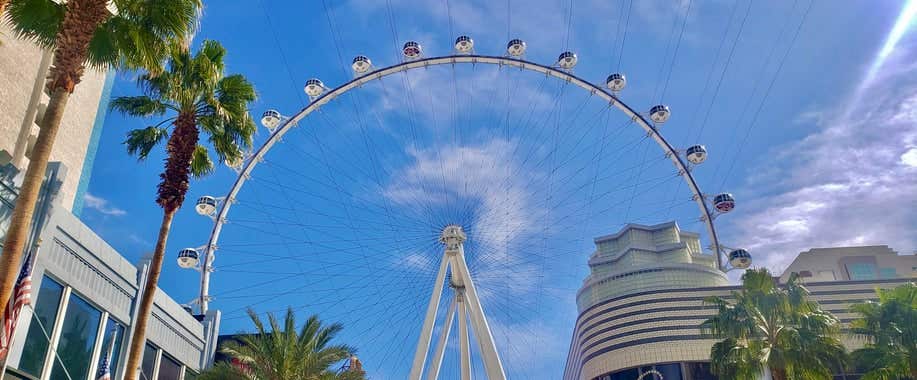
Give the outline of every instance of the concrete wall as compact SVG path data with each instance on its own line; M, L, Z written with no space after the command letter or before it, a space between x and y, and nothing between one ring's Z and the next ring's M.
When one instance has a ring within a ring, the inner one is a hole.
M92 142L93 132L100 101L106 85L106 73L88 69L69 101L50 160L60 162L67 167L70 173L62 185L60 193L60 202L69 211L78 191L85 158L91 146L94 151ZM0 149L13 153L19 131L26 114L27 108L42 56L42 50L29 41L16 39L6 23L2 22L0 26L0 93ZM42 92L40 103L48 104L48 97ZM37 135L38 125L33 123L33 134ZM25 165L20 169L24 171Z

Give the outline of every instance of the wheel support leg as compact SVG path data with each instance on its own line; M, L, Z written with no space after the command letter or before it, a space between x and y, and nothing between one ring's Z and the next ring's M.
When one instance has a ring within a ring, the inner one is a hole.
M409 380L420 380L424 369L424 364L432 338L433 328L439 303L441 298L445 275L449 266L449 261L444 258L441 263L434 285L430 301L427 310L423 326L419 337L411 371L409 375Z

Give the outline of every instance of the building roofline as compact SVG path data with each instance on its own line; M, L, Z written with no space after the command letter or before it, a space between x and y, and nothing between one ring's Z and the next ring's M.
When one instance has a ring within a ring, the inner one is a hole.
M653 225L648 225L632 223L629 223L616 233L602 236L594 238L594 243L597 244L607 241L617 239L630 230L634 229L638 229L646 231L656 231L668 228L675 227L679 229L679 233L688 236L699 237L698 233L683 231L679 228L676 221L671 221Z

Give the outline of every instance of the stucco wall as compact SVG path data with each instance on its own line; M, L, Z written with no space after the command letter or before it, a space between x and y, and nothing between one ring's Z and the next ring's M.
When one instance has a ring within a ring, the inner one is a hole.
M91 140L93 127L106 80L106 73L87 69L82 81L70 98L50 160L62 162L67 168L69 173L60 190L60 202L66 209L70 210L79 185L84 162ZM17 39L5 23L0 23L0 93L0 149L13 153L21 125L26 113L30 95L37 76L42 54L42 50L28 41ZM42 93L40 102L47 104L48 96ZM33 133L38 134L38 125L33 123Z

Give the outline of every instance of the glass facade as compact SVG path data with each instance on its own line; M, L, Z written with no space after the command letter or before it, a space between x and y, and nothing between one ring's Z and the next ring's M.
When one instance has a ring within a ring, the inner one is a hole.
M895 268L891 267L883 267L885 268L880 268L880 278L883 279L892 279L897 278L897 272Z
M99 366L106 357L110 359L109 366L112 379L117 379L119 374L118 367L124 336L125 327L113 319L109 317L107 321L103 338L101 354L99 358Z
M598 377L592 380L717 380L717 377L711 374L709 364L705 362L688 362L684 363L675 363L659 364L627 369L604 375Z
M121 379L124 371L120 368L125 341L126 326L97 308L62 284L44 275L36 294L32 295L34 311L26 334L21 357L16 369L9 369L3 379L93 380L95 374L89 372L98 366L108 357L112 380ZM196 374L183 368L182 364L151 344L147 344L144 353L140 379L153 380L155 374L158 380L182 380L182 373L185 372L184 379L194 379ZM69 294L65 309L61 310L63 294ZM93 363L93 355L98 350L98 361ZM105 328L100 335L99 328ZM161 355L159 363L156 358Z
M152 380L154 377L154 372L156 363L156 359L158 354L158 349L150 344L146 344L142 359L140 379L143 380Z
M181 372L181 366L179 363L165 355L161 356L158 376L158 380L180 380Z
M56 352L57 356L51 371L50 380L63 380L87 378L89 374L92 358L102 313L80 297L75 294L71 294L62 325Z
M872 280L876 279L876 265L872 263L852 263L847 265L847 269L849 276L850 280Z
M40 377L50 345L50 337L54 336L52 330L60 308L60 301L65 289L62 285L47 277L43 277L34 305L34 313L28 331L18 369L32 376Z

